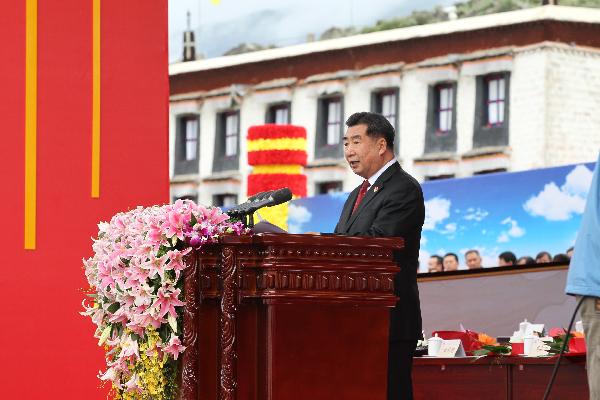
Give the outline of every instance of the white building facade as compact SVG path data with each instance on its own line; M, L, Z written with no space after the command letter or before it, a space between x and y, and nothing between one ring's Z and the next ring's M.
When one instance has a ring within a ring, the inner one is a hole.
M306 170L309 196L332 191L350 191L362 181L350 171L343 158L341 138L345 130L344 121L355 111L374 111L384 114L396 128L396 154L404 169L421 181L502 171L515 171L595 160L600 149L600 10L551 6L356 36L240 55L171 65L170 132L171 198L192 198L203 204L225 205L243 201L246 197L246 178L252 168L247 164L245 135L249 127L266 123L289 123L306 127L308 163Z

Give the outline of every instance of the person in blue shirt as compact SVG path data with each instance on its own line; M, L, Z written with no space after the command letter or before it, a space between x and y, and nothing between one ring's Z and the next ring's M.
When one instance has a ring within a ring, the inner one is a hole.
M577 296L578 302L583 298L580 309L584 330L587 352L587 371L590 394L590 399L600 400L600 177L600 157L599 155L588 196L587 201L580 229L575 244L567 277L566 293Z

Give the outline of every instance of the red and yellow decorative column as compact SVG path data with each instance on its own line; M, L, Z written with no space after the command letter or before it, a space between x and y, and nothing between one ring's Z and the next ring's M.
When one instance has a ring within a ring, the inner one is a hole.
M288 187L292 192L294 198L307 196L307 177L302 173L302 169L306 164L307 159L306 144L306 131L303 127L291 125L283 125L267 124L249 127L247 139L248 149L248 164L254 167L252 173L248 177L248 197L260 192ZM287 231L288 203L277 206L261 209L260 214L263 218Z

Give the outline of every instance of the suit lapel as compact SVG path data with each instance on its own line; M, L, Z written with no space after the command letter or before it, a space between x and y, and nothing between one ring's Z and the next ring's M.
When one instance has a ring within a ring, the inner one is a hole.
M359 205L356 211L351 215L345 228L349 228L359 216L363 209L365 209L368 205L384 188L384 184L400 167L398 162L393 164L386 170L383 173L377 180L369 189ZM354 201L353 200L349 209L350 213L351 212ZM353 197L356 199L357 195Z
M340 232L344 232L348 223L348 220L352 211L353 206L358 195L360 187L358 187L351 192L344 206L339 222L338 229Z

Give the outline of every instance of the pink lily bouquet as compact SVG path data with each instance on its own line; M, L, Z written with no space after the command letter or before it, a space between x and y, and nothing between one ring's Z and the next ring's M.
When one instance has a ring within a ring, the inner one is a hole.
M217 241L221 235L240 235L248 232L241 223L229 221L229 217L216 207L205 207L188 200L178 200L175 204L136 209L115 215L109 223L100 222L98 235L93 244L94 256L83 261L86 276L91 288L88 296L93 300L82 302L85 309L82 315L89 316L97 327L94 335L106 351L107 369L98 375L101 380L111 382L114 395L119 399L133 399L142 398L165 399L174 398L176 391L177 357L186 349L182 344L182 291L183 285L182 272L186 267L184 256L194 248Z

